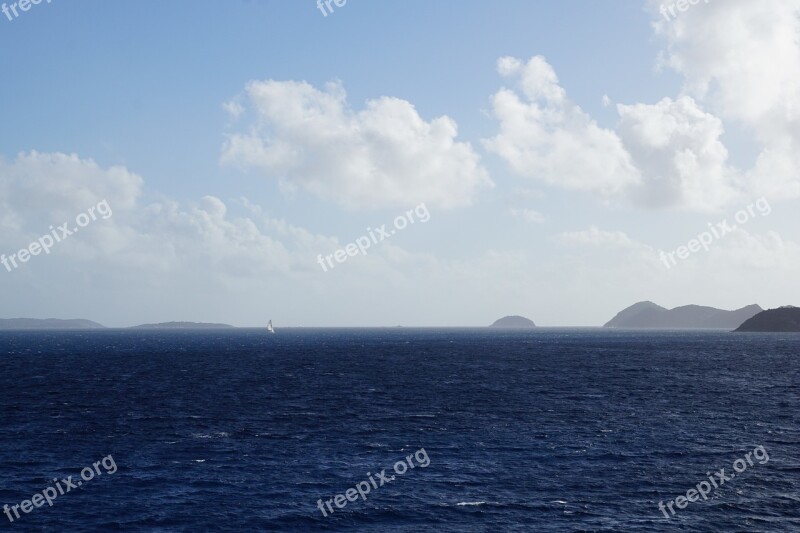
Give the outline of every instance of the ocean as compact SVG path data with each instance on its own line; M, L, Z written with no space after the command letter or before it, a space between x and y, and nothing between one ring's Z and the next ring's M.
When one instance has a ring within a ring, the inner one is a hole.
M800 531L800 335L717 332L644 332L589 329L530 329L282 329L274 336L258 330L175 331L0 332L0 505L9 506L0 517L2 531L324 531L471 532L654 531L751 532Z

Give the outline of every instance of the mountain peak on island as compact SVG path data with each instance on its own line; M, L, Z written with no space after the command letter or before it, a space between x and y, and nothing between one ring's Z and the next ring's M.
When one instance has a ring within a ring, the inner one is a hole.
M800 308L792 306L785 306L780 308L763 311L752 317L739 326L735 331L738 332L777 332L781 333L790 332L800 332Z
M643 327L630 324L643 324L655 321L657 317L668 310L650 301L643 301L635 304L618 313L613 319L604 325L604 327Z
M490 327L499 328L513 328L517 329L530 328L535 328L536 326L534 322L524 317L515 315L513 316L507 316L494 322Z
M695 305L689 305L668 309L648 301L638 303L620 312L603 327L611 328L674 329L733 329L762 311L761 307L755 304L733 311L722 310L711 307Z

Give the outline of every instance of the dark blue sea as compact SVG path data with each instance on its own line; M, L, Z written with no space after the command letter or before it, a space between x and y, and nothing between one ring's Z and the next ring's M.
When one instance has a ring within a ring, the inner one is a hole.
M396 329L364 330L283 329L273 336L259 330L195 331L0 332L0 505L8 505L13 520L0 513L0 531L117 531L301 531L496 532L649 531L748 532L800 531L800 335L543 329L530 331ZM724 468L727 479L705 497L686 502L686 493ZM62 489L49 505L40 497L23 510L21 502ZM684 507L662 512L658 506L684 496ZM364 496L350 490L360 484Z

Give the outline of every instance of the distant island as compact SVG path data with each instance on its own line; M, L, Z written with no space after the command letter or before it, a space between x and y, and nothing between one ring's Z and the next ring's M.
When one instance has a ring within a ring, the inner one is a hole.
M536 326L534 322L522 316L506 316L506 317L499 319L493 323L490 327L497 328L512 328L516 329L535 328Z
M145 324L133 327L130 329L208 329L233 329L234 326L223 324L207 323L185 322L165 322L167 323Z
M652 302L647 301L636 304L618 313L612 320L605 324L605 328L656 329L733 329L764 310L758 305L751 305L735 311L727 311L705 306L691 305L679 307L669 310Z
M88 320L82 319L44 319L14 318L12 319L0 319L0 330L91 330L108 329L104 325ZM234 326L224 324L187 322L164 322L166 323L145 324L131 327L127 329L168 329L172 330L179 329L234 329Z
M15 318L13 319L0 319L0 330L76 330L99 329L105 329L105 326L89 320L79 319L71 319L67 320L55 319L43 319Z
M756 315L745 322L734 331L738 332L800 332L800 308L789 306L776 309L766 310Z

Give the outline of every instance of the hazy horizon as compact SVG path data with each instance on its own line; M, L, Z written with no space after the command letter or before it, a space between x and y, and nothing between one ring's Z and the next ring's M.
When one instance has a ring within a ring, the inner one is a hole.
M521 315L544 327L599 327L635 302L650 301L667 308L693 304L732 310L755 304L767 309L800 304L800 209L800 20L800 0L702 2L671 13L656 1L530 3L526 1L435 3L416 1L374 3L352 0L324 16L313 2L124 2L38 3L15 18L0 14L5 82L0 88L3 122L0 143L0 317L88 319L112 327L175 321L209 322L256 328L272 319L278 327L483 327L506 315Z
M120 329L131 328L146 325L159 325L177 323L230 326L243 329L266 328L264 324L252 325L239 325L224 321L211 323L182 320L169 320L161 322L148 321L141 323L112 326L104 323L100 320L88 319L84 317L0 317L0 320L16 319L21 320L61 320L65 321L74 320L87 320L102 325L109 329ZM362 329L377 328L394 328L398 327L407 328L451 328L455 329L464 328L469 329L485 327L490 327L494 324L472 325L456 325L444 326L420 324L390 324L366 326L358 324L338 326L287 324L275 325L282 329L301 328L349 328ZM589 325L555 324L547 325L536 324L535 328L572 329L583 329L602 328L610 319L601 324ZM726 327L716 328L705 328L697 325L697 329L731 329ZM709 307L697 304L688 304L677 308L696 306ZM496 319L513 317L522 315L505 315ZM625 308L642 303L658 303L654 302L642 301ZM741 309L718 309L722 311L736 311ZM513 327L509 329L524 329L526 328ZM620 329L638 329L624 327ZM751 304L747 307L759 304Z

